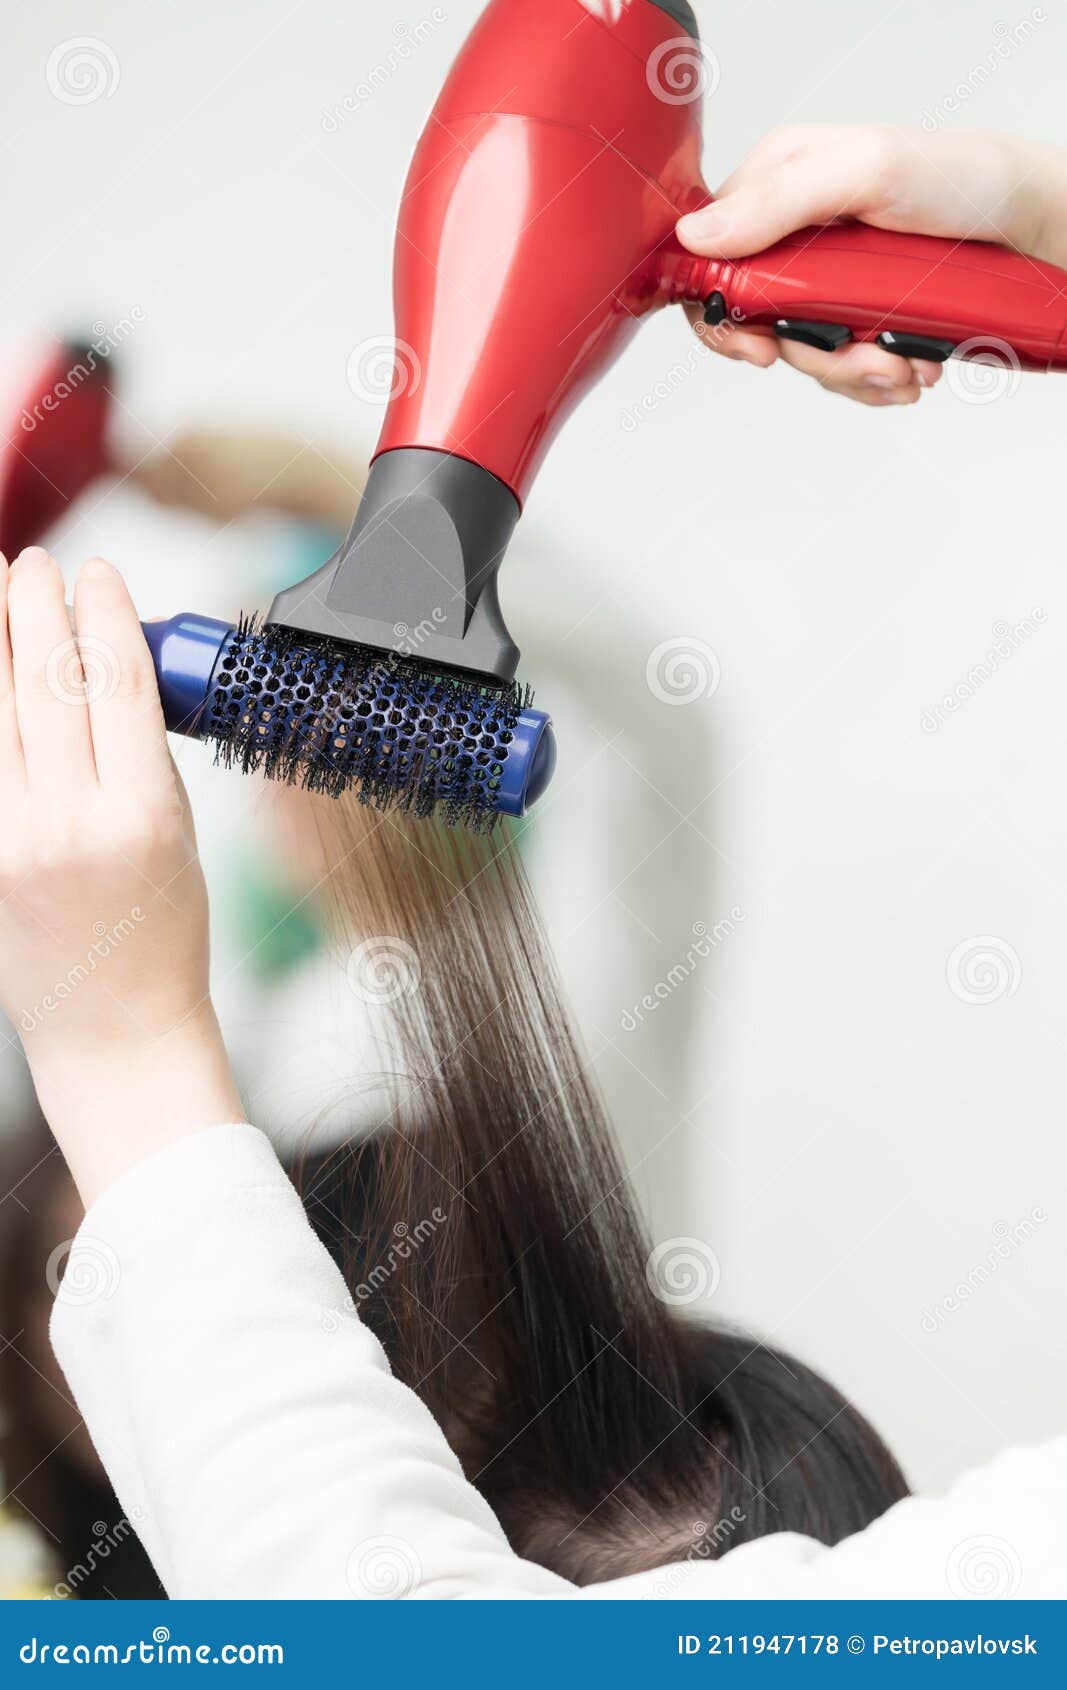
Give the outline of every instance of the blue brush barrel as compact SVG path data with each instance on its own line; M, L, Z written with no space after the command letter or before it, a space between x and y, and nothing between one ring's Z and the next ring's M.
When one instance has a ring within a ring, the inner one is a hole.
M556 752L550 717L527 706L517 692L485 687L472 678L442 675L401 658L306 640L278 626L244 627L188 613L143 625L156 669L165 719L169 730L216 743L223 761L336 795L355 787L368 802L401 806L423 816L439 809L449 818L475 824L480 815L523 816L547 788L555 768Z

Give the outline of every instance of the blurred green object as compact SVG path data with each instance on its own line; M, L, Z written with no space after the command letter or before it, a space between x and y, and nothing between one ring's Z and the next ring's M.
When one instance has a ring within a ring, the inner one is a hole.
M319 952L325 938L310 900L302 900L272 861L262 853L242 852L232 864L228 876L228 895L224 903L234 943L244 966L250 969L262 985L275 985Z
M265 574L268 578L266 585L271 592L279 591L304 578L330 559L337 552L345 536L329 525L315 524L284 518L279 520L280 540L277 554L269 559Z

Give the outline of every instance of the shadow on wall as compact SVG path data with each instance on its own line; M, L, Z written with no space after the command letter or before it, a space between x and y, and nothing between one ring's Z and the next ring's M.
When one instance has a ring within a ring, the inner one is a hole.
M716 975L715 951L744 914L726 883L705 818L686 818L714 784L717 764L714 719L719 662L706 639L642 625L621 598L590 606L588 588L575 584L564 539L551 549L520 530L503 581L509 616L523 650L522 674L536 683L537 703L555 716L561 756L555 783L528 822L522 845L559 962L623 1145L624 1159L655 1212L683 1176L677 1143L664 1162L654 1155L698 1104L696 1051L707 1030ZM604 570L591 560L583 581L604 579Z

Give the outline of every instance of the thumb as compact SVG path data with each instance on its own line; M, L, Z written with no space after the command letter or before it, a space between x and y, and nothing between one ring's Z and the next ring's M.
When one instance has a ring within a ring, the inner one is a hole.
M855 159L822 151L745 178L706 207L682 218L677 225L678 237L687 249L701 256L735 258L762 251L795 230L847 216L862 216L870 199L870 177Z

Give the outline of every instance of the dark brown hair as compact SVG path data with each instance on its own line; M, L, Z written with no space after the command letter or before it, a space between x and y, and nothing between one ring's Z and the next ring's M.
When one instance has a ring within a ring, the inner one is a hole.
M858 1410L810 1370L748 1337L682 1320L663 1293L612 1135L569 1016L514 840L499 833L492 839L315 800L351 976L374 998L389 998L398 1070L380 1131L304 1168L303 1187L311 1218L342 1263L363 1317L381 1337L395 1372L421 1395L447 1432L470 1477L491 1503L517 1551L582 1584L725 1549L771 1532L793 1530L833 1543L866 1525L907 1492L900 1470Z

